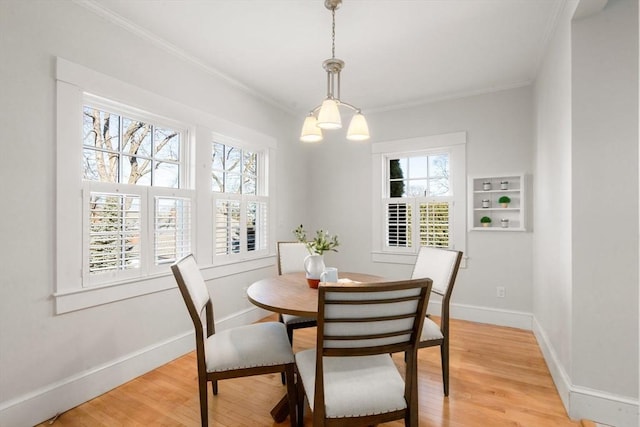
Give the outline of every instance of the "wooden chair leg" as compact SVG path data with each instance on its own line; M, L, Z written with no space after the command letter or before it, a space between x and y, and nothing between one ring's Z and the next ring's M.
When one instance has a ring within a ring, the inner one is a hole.
M211 381L212 385L212 389L213 395L217 395L218 393L218 384L217 380L213 380Z
M449 352L448 343L445 339L441 346L441 358L442 372L444 395L449 396Z
M293 328L289 326L286 327L287 333L287 334L290 344L293 345Z
M201 423L202 427L208 427L208 401L207 386L207 382L206 378L199 379L199 396L201 419Z
M417 369L417 352L410 354L407 351L407 356L406 377L405 381L410 393L410 397L407 409L407 415L405 418L405 425L412 427L419 427L419 419L418 415L419 409L418 388Z
M297 400L297 393L295 381L295 371L294 364L286 365L285 371L289 409L290 425L293 427L297 426L296 418Z
M304 427L304 421L305 399L305 394L303 385L298 375L298 380L296 384L297 392L297 412L298 410L297 417L298 427Z
M288 338L291 346L292 346L293 336L293 330L291 327L287 325L286 328ZM281 381L284 386L286 383L285 373L281 373ZM283 322L282 317L282 315L279 316L281 322Z

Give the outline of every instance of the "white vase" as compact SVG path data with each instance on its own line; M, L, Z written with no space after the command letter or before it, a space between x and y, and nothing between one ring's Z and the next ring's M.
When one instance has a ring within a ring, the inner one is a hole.
M321 275L325 268L323 256L319 255L310 255L305 258L304 263L305 272L308 279L318 279L319 281Z

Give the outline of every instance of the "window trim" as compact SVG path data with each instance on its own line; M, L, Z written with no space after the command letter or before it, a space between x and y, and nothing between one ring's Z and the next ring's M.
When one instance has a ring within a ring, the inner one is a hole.
M372 161L372 221L372 261L383 263L414 264L419 245L409 248L394 248L390 250L385 247L385 221L382 209L385 201L389 200L386 190L387 186L386 165L388 158L396 156L406 157L420 153L436 153L448 152L450 156L450 169L451 183L453 196L446 196L452 200L453 212L452 248L466 252L466 152L466 132L456 132L445 134L419 137L375 143L371 145ZM411 203L415 202L416 198L410 198ZM461 167L462 173L457 172ZM403 198L394 198L395 201ZM431 199L428 197L419 199Z
M272 266L275 258L275 245L269 245L268 253L252 259L235 260L224 265L213 265L210 240L201 237L211 232L211 205L205 202L210 196L209 174L211 168L202 167L210 153L210 139L213 131L235 141L249 141L269 155L269 165L266 171L270 208L269 236L274 236L276 219L273 181L269 174L276 170L276 140L272 137L230 122L77 64L58 57L56 61L56 202L56 245L54 302L56 315L174 288L175 281L170 272L156 273L151 272L146 276L98 286L84 287L82 282L83 244L82 214L83 184L81 168L82 156L82 128L81 121L84 97L87 93L98 97L151 112L160 117L171 117L171 122L187 123L188 134L184 143L191 147L189 178L194 195L193 227L192 232L196 233L192 249L197 256L206 280Z

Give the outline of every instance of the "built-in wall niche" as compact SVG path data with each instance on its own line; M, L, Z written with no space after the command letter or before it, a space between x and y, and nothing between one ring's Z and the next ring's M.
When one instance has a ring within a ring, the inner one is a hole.
M519 175L506 175L475 177L469 178L469 204L468 229L475 231L495 231L499 232L516 231L526 231L525 222L525 174Z

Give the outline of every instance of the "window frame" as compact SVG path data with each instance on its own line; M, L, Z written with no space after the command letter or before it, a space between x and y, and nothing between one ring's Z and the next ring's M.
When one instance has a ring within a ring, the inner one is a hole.
M214 264L211 239L212 221L210 179L211 162L210 143L213 132L264 151L270 160L267 169L270 216L268 236L275 236L276 211L273 201L275 194L274 179L269 175L276 170L276 142L275 138L217 117L173 100L58 57L56 61L56 204L55 231L56 235L55 284L54 289L55 313L60 314L175 288L176 283L167 264L146 275L88 287L83 287L83 193L85 189L82 170L82 149L83 143L82 118L85 93L129 107L136 111L148 111L161 118L171 118L169 122L185 123L189 135L183 143L188 145L190 166L187 172L193 196L192 214L193 252L197 256L204 278L208 280L272 266L275 258L275 244L268 244L268 251L256 257L238 259L222 264ZM154 203L155 195L149 193L147 203ZM157 187L158 191L177 190Z
M194 183L190 173L192 160L188 124L169 119L91 94L83 93L83 110L87 106L111 113L119 116L119 131L122 130L122 120L126 118L144 122L154 127L166 127L179 132L181 136L179 162L172 162L180 165L179 180L179 188L152 185L153 180L150 176L150 185L121 183L120 178L114 183L83 179L83 224L82 287L84 288L130 281L162 273L166 270L166 263L155 264L155 226L156 214L155 203L157 197L190 199L192 208L195 204ZM91 192L134 195L139 197L141 209L140 238L141 253L139 268L130 270L118 270L108 273L92 275L89 269L90 254L89 249L89 232L88 227L89 211L88 204ZM119 172L124 158L127 154L120 145L117 151L119 158ZM192 226L189 232L189 242L192 247L195 241L195 227ZM88 148L83 144L82 151ZM155 160L153 153L150 158Z
M466 131L445 134L419 137L400 140L386 141L372 144L372 202L372 262L407 264L414 264L419 248L419 223L415 222L411 230L414 243L411 247L390 247L386 245L387 224L384 210L389 202L406 202L413 210L413 218L419 218L419 204L423 202L448 201L451 207L450 216L450 236L451 248L466 252ZM388 165L390 159L410 157L417 155L432 155L446 153L450 154L449 159L451 195L447 196L403 197L389 197L389 188Z
M222 265L248 259L260 258L266 256L274 245L269 243L269 237L274 235L270 225L273 221L271 219L273 204L271 200L269 180L270 150L250 144L244 143L217 133L212 133L210 144L212 150L215 143L241 149L243 154L245 150L254 153L258 156L256 194L231 193L214 191L209 184L213 226L212 235L212 264L217 265ZM216 240L215 235L217 215L216 207L218 201L240 202L240 236L239 251L225 254L217 254ZM262 203L266 204L267 216L264 226L267 230L262 230L263 234L267 236L265 245L260 249L252 251L247 250L248 241L246 224L247 220L248 204L252 202ZM209 171L213 172L212 166Z

